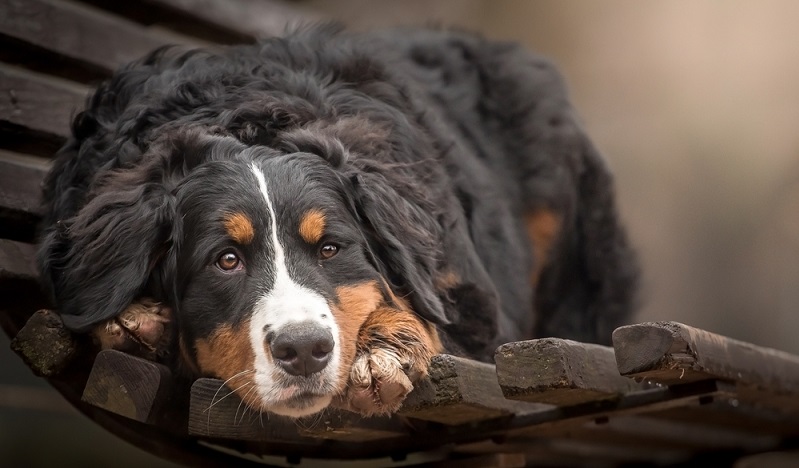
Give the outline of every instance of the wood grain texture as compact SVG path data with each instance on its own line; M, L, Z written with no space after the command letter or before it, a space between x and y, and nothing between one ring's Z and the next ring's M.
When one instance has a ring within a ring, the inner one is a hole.
M195 41L172 34L161 33L90 7L66 1L42 0L0 0L0 33L40 48L59 54L87 67L91 67L109 74L118 67L137 58L162 45L178 43L192 45Z
M620 375L617 368L613 348L599 345L582 343L569 340L547 338L542 339L508 343L499 347L495 353L497 379L505 397L510 399L566 406L604 399L615 398L627 392L642 388L633 381Z
M64 326L60 318L55 312L48 310L40 310L32 315L26 324L11 342L11 347L23 360L26 364L36 375L44 377L54 377L59 375L77 354L78 344L74 337Z
M455 425L498 418L505 416L524 414L541 410L549 406L508 400L504 396L497 381L495 366L448 355L436 355L431 362L428 378L416 383L414 389L408 396L399 412L400 415L451 425Z
M82 396L82 401L124 417L141 422L153 422L160 417L159 413L169 398L172 382L171 373L165 366L114 350L105 350L98 353Z
M0 210L8 210L38 216L41 209L41 185L49 166L46 159L27 157L6 151L0 150Z
M64 139L69 135L69 126L72 116L81 108L88 93L88 88L66 81L17 68L0 64L0 120L41 133Z
M15 279L30 281L35 281L38 276L34 262L36 249L33 245L13 241L5 239L0 239L0 280Z
M723 379L769 391L794 395L799 393L799 356L729 338L675 322L653 322L618 328L612 335L619 370L621 374L629 377L644 378L670 385L709 379Z
M269 0L227 0L222 2L214 0L145 0L149 3L170 8L179 12L189 21L201 21L222 29L237 33L245 37L256 38L261 38L279 35L285 32L288 26L323 19L311 11L303 11L284 2Z

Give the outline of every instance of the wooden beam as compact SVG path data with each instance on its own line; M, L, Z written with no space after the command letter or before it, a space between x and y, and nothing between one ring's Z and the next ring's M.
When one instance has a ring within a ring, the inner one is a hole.
M35 264L35 246L5 239L0 239L0 280L16 280L37 281L38 275Z
M0 210L9 210L39 217L41 209L41 184L49 167L48 161L42 158L29 157L6 151L0 149ZM0 251L0 258L4 254ZM0 265L6 264L3 260Z
M509 399L566 406L606 399L617 398L624 393L642 388L633 381L620 375L617 368L613 348L598 345L553 338L508 343L499 347L495 353L497 379L505 397Z
M168 44L197 44L194 40L147 29L139 25L90 7L66 1L42 0L0 0L0 34L4 35L45 50L59 54L80 64L108 74L123 64L139 58L157 47Z
M114 350L103 350L97 355L90 375L83 392L82 401L135 421L152 423L161 417L160 411L165 407L165 403L170 397L172 380L170 371L163 365Z
M210 24L220 29L230 31L243 36L253 38L262 38L280 35L285 32L287 27L324 19L319 15L314 13L310 10L302 12L299 7L291 6L286 2L271 0L227 0L223 1L205 0L145 0L145 2L169 8L179 12L185 17L186 22L194 21Z
M60 318L55 312L48 310L40 310L32 315L26 324L11 342L11 347L23 360L26 364L36 375L44 377L54 377L59 375L73 359L77 352L78 346L76 339L64 326Z
M0 120L63 140L69 135L69 126L73 115L83 106L88 92L88 88L66 81L17 68L0 64Z
M674 322L653 322L622 327L613 332L613 341L619 370L622 375L642 379L648 379L667 385L673 385L709 379L718 379L736 382L739 396L764 401L772 396L774 405L780 406L787 405L791 410L799 409L799 357L788 353L743 342Z
M506 400L497 382L495 366L448 355L436 355L431 362L428 378L417 383L398 413L404 416L451 425L455 425L498 418L506 416L526 414L548 408L547 405Z

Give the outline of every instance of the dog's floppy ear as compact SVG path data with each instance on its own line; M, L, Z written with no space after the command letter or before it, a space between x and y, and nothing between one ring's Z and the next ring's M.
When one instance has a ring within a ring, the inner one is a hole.
M87 196L87 201L75 214L46 227L42 235L38 259L43 281L48 282L65 325L73 331L82 332L90 330L93 325L118 315L149 285L165 294L172 289L169 285L148 284L153 277L159 282L170 276L159 270L174 265L175 250L181 227L176 211L176 200L172 190L193 166L212 155L212 140L221 139L197 134L162 138L152 144L135 166L111 171L101 175Z
M443 304L434 287L434 281L441 253L439 249L440 228L431 213L398 192L380 171L359 171L350 176L354 198L356 214L363 225L375 263L394 293L409 301L413 310L426 320L441 325L448 324L449 320L445 313Z

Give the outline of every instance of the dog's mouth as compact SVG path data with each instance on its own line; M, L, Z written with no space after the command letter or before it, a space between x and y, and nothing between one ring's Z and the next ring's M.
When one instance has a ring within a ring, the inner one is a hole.
M337 389L329 379L322 375L317 375L306 377L289 377L281 376L277 378L263 374L256 373L251 375L251 380L245 384L241 384L233 390L247 405L253 409L290 417L297 418L317 413L328 407L337 393Z

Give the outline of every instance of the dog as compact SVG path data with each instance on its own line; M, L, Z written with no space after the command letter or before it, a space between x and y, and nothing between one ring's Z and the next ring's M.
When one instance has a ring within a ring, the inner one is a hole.
M367 415L395 412L418 379L426 375L431 356L445 352L489 362L498 344L548 335L604 343L614 328L627 321L634 306L638 266L615 207L612 175L578 122L555 67L515 44L491 41L469 33L437 29L408 29L355 34L330 25L303 28L256 44L204 50L160 49L120 70L99 86L72 124L72 138L62 147L44 184L44 209L38 265L66 327L75 332L92 334L102 348L121 349L175 366L184 375L222 378L251 408L299 418L335 405Z

